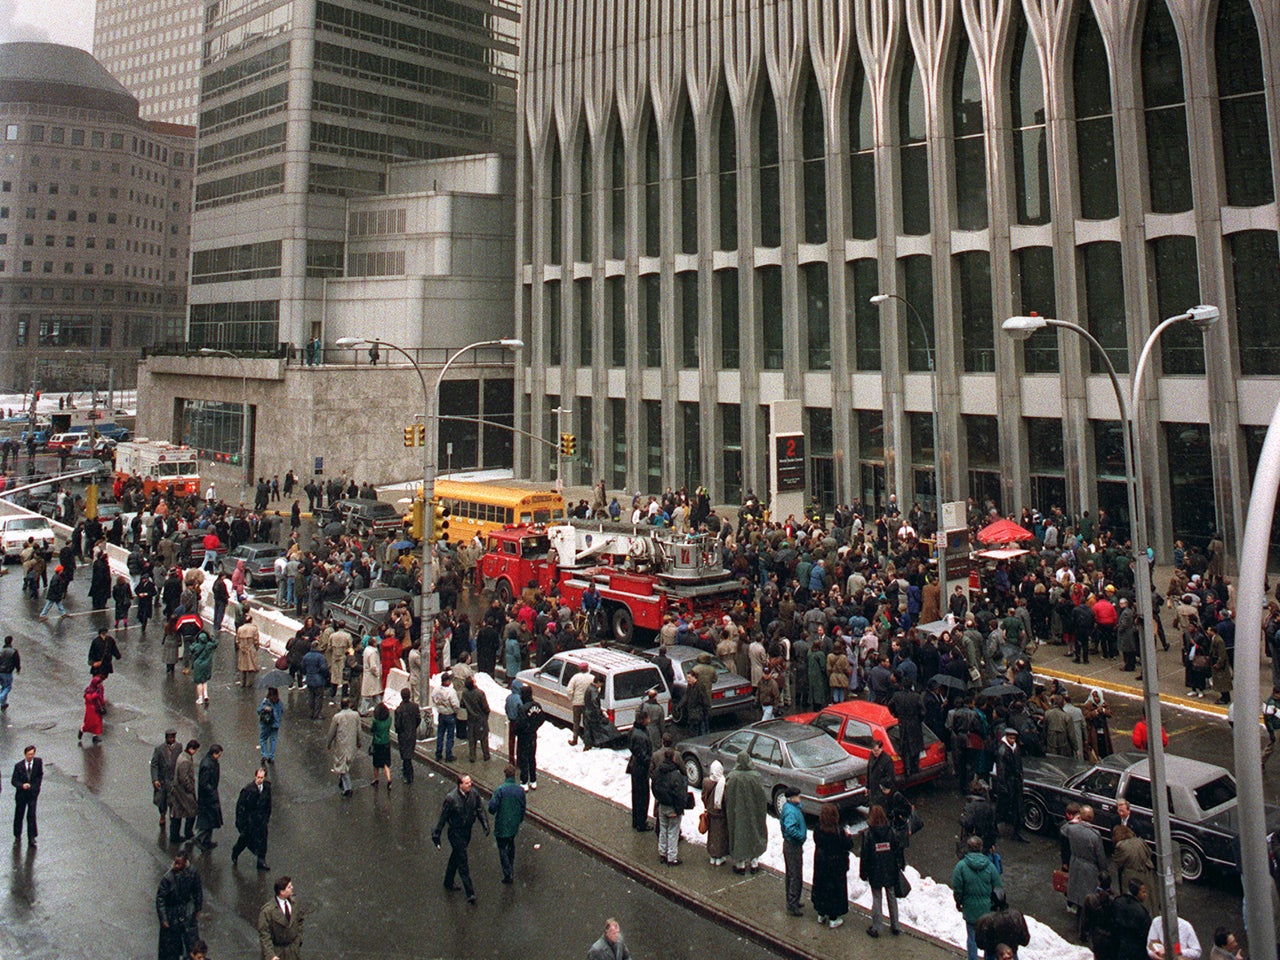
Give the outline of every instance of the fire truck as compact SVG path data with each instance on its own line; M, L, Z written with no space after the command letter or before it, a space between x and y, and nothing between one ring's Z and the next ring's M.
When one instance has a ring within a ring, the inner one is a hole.
M200 479L195 449L158 440L139 438L133 441L119 443L115 449L115 476L122 482L133 476L142 480L144 493L149 494L157 488L163 493L172 492L179 496L200 492Z
M583 595L593 584L600 597L599 612L613 640L623 645L646 645L669 613L696 629L713 622L733 609L740 587L723 566L720 540L712 534L686 535L656 530L652 535L612 533L558 526L547 529L540 527L508 527L489 534L486 551L476 564L476 588L493 592L504 604L531 584L545 593L558 586L561 599L573 611L581 610Z

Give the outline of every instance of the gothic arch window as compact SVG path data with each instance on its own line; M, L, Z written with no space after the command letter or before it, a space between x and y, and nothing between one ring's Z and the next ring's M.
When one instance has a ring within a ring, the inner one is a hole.
M610 172L610 231L611 243L610 254L615 259L623 259L626 255L626 169L625 144L619 119L615 114L610 126L609 142Z
M1015 215L1018 223L1032 225L1045 224L1050 221L1050 194L1045 102L1042 74L1035 44L1021 7L1017 4L1017 21L1010 78L1010 97L1013 133L1013 161L1015 185Z
M1192 193L1186 110L1180 49L1174 23L1165 0L1149 0L1141 44L1141 72L1151 209L1159 214L1190 210L1192 206Z
M579 201L578 208L579 222L578 233L579 261L590 261L593 256L595 217L594 179L590 133L584 131L579 157Z
M719 247L725 250L736 250L738 246L738 218L737 214L738 176L736 133L733 110L725 97L721 104L717 138L717 165L719 220Z
M926 140L926 120L923 84L912 52L909 46L904 55L899 83L898 100L899 164L902 233L909 235L923 235L929 232L930 226L928 158Z
M1228 204L1232 206L1253 206L1269 203L1275 198L1259 36L1249 0L1221 0L1216 23L1215 48L1224 173Z
M548 193L549 213L548 240L548 259L550 263L561 264L563 257L563 167L560 143L558 132L553 128L547 149L549 173Z
M680 248L682 253L696 253L698 249L698 225L699 207L697 143L696 128L691 104L686 101L682 113L679 152L680 208Z
M988 225L985 140L985 130L980 80L976 60L967 36L962 31L957 52L952 89L952 117L954 141L954 183L957 227L962 230L981 230Z
M661 157L659 133L656 119L651 107L647 111L644 136L643 172L644 182L644 252L646 256L655 257L660 255L661 225Z
M818 244L827 241L826 138L822 99L816 78L810 72L806 86L802 110L801 137L803 180L803 242Z
M1109 66L1102 36L1088 0L1081 5L1073 56L1073 80L1080 211L1081 218L1095 220L1111 219L1118 215L1118 202L1113 121Z
M851 64L848 109L849 192L851 221L850 232L855 239L874 239L878 233L877 220L875 167L875 129L871 94L860 59Z
M759 235L758 242L761 247L779 247L781 242L780 165L779 132L778 117L772 92L766 84L762 93L757 137L758 153Z

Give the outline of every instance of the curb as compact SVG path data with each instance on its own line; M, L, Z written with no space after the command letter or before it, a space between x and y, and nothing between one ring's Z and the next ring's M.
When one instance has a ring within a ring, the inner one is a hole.
M1050 668L1039 668L1032 671L1036 674L1085 687L1096 687L1108 692L1140 699L1144 696L1142 688L1111 681L1075 674ZM1198 700L1159 692L1161 703L1227 718L1227 706L1214 703L1206 703Z

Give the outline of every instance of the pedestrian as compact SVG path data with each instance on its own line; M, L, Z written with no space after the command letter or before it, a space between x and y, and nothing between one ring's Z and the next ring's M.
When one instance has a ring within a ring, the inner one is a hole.
M919 758L924 749L924 733L925 707L924 698L906 681L902 688L891 695L888 705L890 711L898 720L900 743L899 753L904 767L903 776L909 779L919 772ZM904 664L914 663L909 659L905 659Z
M15 763L10 783L15 788L15 807L13 827L15 843L22 839L23 820L25 816L28 845L32 847L36 846L38 834L37 819L37 804L43 777L43 760L36 755L35 745L29 745L24 748L23 758Z
M1225 926L1219 925L1215 930L1213 940L1213 946L1210 953L1209 960L1242 960L1243 954L1235 933Z
M1148 745L1148 722L1145 713L1135 724L1131 737L1131 741L1135 750L1146 752ZM1162 745L1168 747L1168 734L1162 723L1161 730Z
M1219 631L1220 625L1207 627L1210 638L1209 655L1211 666L1212 682L1214 689L1219 695L1217 703L1223 705L1230 704L1233 685L1233 677L1231 659L1224 636Z
M587 955L587 960L631 960L631 954L622 937L619 924L616 919L610 918L606 920L603 934L590 948Z
M991 893L991 909L975 923L975 934L978 946L984 953L985 960L1001 960L1002 954L1006 960L1016 960L1018 948L1028 946L1030 939L1029 929L1022 912L1009 908L1005 889L998 887Z
M800 789L793 785L785 788L785 802L780 813L780 824L783 841L783 851L787 912L794 917L803 916L803 909L801 905L803 864L803 848L807 833L805 818L799 801Z
M538 729L546 718L541 706L534 701L531 687L522 683L520 690L521 701L516 721L513 725L516 739L516 757L522 787L531 790L537 790L537 775L536 756Z
M1114 901L1111 874L1103 870L1098 877L1098 885L1081 906L1079 918L1079 938L1089 946L1095 960L1114 960L1116 947L1114 933L1112 929Z
M256 868L260 871L270 870L265 860L268 843L268 829L271 812L272 790L265 768L260 767L255 771L254 779L241 790L235 807L235 826L239 836L232 848L231 857L234 868L241 852L247 849L257 857Z
M721 762L717 760L712 762L702 788L702 795L707 824L706 837L707 853L712 866L722 865L729 856L729 838L725 805L726 777Z
M780 700L780 689L777 681L767 666L762 673L756 692L756 700L762 711L761 721L773 720L775 708Z
M642 707L637 709L632 729L628 736L629 757L625 769L631 780L631 810L632 828L638 832L647 832L651 828L648 816L650 801L650 784L649 775L653 754L653 746L648 733L649 717Z
M1109 722L1111 711L1101 690L1095 687L1089 693L1082 708L1082 712L1086 725L1087 758L1096 762L1114 753Z
M57 565L54 571L54 575L50 580L46 592L46 600L37 618L42 622L47 622L47 615L52 608L56 607L61 617L65 617L67 612L62 602L65 598L69 578L63 565Z
M199 809L197 795L196 768L193 758L200 745L199 740L191 739L175 762L174 774L169 793L170 804L169 841L174 844L193 839L195 821Z
M605 746L621 738L621 734L605 714L601 705L605 680L600 676L596 676L587 690L583 716L584 723L582 734L584 751L596 747Z
M998 822L1009 822L1013 828L1013 839L1018 842L1028 842L1022 831L1023 809L1023 765L1017 730L1012 727L1005 727L1002 739L997 746L995 767L992 772Z
M91 579L88 593L92 611L104 611L112 589L109 566L105 552L99 552L91 563Z
M460 777L457 787L447 795L443 803L440 816L431 836L432 842L437 850L441 849L441 835L446 829L451 851L443 882L445 890L456 890L455 875L461 880L468 902L474 905L477 901L469 869L468 849L474 824L478 821L486 837L491 833L486 813L477 793L473 788L470 776L464 774Z
M461 697L461 704L467 715L466 725L469 762L475 763L478 746L485 762L490 761L489 730L489 718L490 710L486 695L476 682L475 675L467 677Z
M176 742L177 731L171 728L165 731L164 743L156 746L153 752L150 764L150 773L153 790L153 801L159 812L159 825L162 832L165 827L167 814L169 807L169 794L174 775L175 764L182 749Z
M566 683L565 695L569 701L571 709L571 734L570 745L576 745L578 740L581 729L587 691L593 685L593 679L587 663L579 663L575 672ZM583 750L590 749L591 744L585 744Z
M3 646L0 650L0 711L8 711L8 700L12 687L14 673L20 673L21 667L21 660L19 652L14 646L14 639L12 635L8 635L4 638Z
M993 851L999 836L995 804L990 800L988 787L985 782L975 776L970 783L966 802L961 815L961 829L960 836L962 842L972 835L981 838L983 852L989 854Z
M884 749L884 743L877 737L872 738L866 776L868 805L880 805L886 808L896 789L896 781L894 760Z
M309 699L310 715L311 720L321 719L324 703L327 697L330 678L330 674L327 657L321 652L319 640L311 640L307 654L303 656L301 664Z
M258 706L257 713L259 732L259 745L261 761L273 765L283 716L283 704L280 699L278 689L271 686Z
M488 805L488 811L493 817L493 834L497 847L503 884L512 884L515 855L515 839L526 812L526 797L516 778L517 772L515 767L509 763L504 768L504 782L493 792Z
M680 833L680 826L684 811L691 805L691 795L688 790L688 782L681 767L676 763L674 749L665 748L659 763L652 776L652 792L657 804L658 860L670 866L679 865L678 848Z
M1202 947L1191 923L1181 917L1177 917L1177 925L1180 953L1174 952L1175 957L1180 956L1186 960L1200 960L1202 953ZM1151 921L1146 937L1147 945L1147 955L1150 960L1163 960L1167 955L1164 939L1163 923L1162 916L1156 915Z
M83 692L84 710L82 725L78 734L78 742L82 742L83 735L87 733L91 735L93 744L100 744L103 733L103 717L106 711L105 695L102 677L94 675Z
M761 778L746 750L738 754L734 768L725 778L724 807L728 837L729 855L733 862L733 873L741 875L749 869L753 874L759 872L759 859L766 849L768 840L766 822L768 801Z
M350 765L354 760L360 747L360 720L357 711L351 708L350 698L342 698L339 711L331 718L326 739L326 748L330 750L332 759L331 772L338 775L338 788L343 798L349 798L352 794L350 775Z
M186 852L180 852L175 855L170 868L163 876L158 887L155 901L159 924L158 960L186 960L189 949L199 940L198 919L203 906L203 891L199 874L190 866Z
M237 684L246 688L250 686L254 675L259 669L258 653L260 641L260 632L250 613L246 612L243 623L236 630L237 671L241 674Z
M361 701L360 708L361 716L371 713L383 692L381 656L377 644L370 640L365 647L361 656L362 670L360 692Z
M421 720L421 709L411 700L412 692L409 686L401 689L401 702L394 711L393 726L396 734L398 751L402 761L402 780L407 784L412 784L414 779L414 761L418 726Z
M378 773L384 772L388 793L391 789L390 746L390 738L392 723L391 714L385 703L380 701L374 710L370 727L370 753L373 769L372 787L378 787Z
M104 626L98 630L97 636L90 643L87 660L92 676L100 677L105 681L113 672L113 661L123 657L115 639Z
M848 884L849 861L854 839L840 822L839 810L834 804L824 803L820 808L817 828L814 833L815 846L812 881L812 901L820 923L826 923L832 928L840 927L849 909Z
M879 938L882 924L881 898L887 899L891 933L897 935L900 931L898 924L897 884L901 851L900 841L891 828L884 808L876 804L870 807L867 819L867 829L863 832L860 856L859 876L872 887L872 922L866 933L873 938ZM839 926L834 920L831 926Z
M294 902L295 893L292 878L286 875L277 878L273 883L274 897L263 906L259 914L257 925L261 948L261 960L301 960L301 952L304 919L303 912Z
M515 764L516 737L514 731L515 723L518 716L521 703L520 690L522 685L518 679L513 681L504 703L504 712L506 717L508 734L507 738L508 756L508 763Z
M214 656L218 645L218 634L202 630L196 636L194 641L190 646L190 676L195 688L195 701L197 706L209 704L208 683L212 674Z
M685 693L685 712L690 731L696 735L703 736L710 732L710 716L713 699L713 690L718 674L712 662L711 654L704 651L698 654L695 664L690 670L686 678L687 685Z
M966 849L953 871L951 883L956 908L964 917L967 933L967 960L978 960L978 950L976 934L976 923L990 911L994 889L1004 889L999 873L992 859L983 851L981 837L971 835L966 842Z
M113 628L119 630L128 629L128 616L134 597L133 591L127 578L121 575L116 577L116 582L111 592L114 603L114 615Z
M219 743L213 743L201 761L198 770L198 790L195 845L207 853L218 846L212 838L214 831L224 825L219 795L220 777L220 758L224 749Z
M1112 906L1112 930L1114 938L1115 960L1147 960L1147 932L1150 926L1151 917L1147 907L1148 889L1140 880L1134 879L1129 881L1124 893L1116 897Z

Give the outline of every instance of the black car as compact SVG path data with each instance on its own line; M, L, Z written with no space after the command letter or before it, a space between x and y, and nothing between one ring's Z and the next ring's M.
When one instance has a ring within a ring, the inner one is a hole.
M397 535L403 531L403 517L392 505L378 500L351 498L345 498L337 501L328 508L325 514L325 526L336 523L341 523L345 532L361 536L365 536L371 533Z
M240 559L245 561L246 585L251 588L260 583L274 583L276 579L274 566L277 558L284 554L284 548L272 543L248 543L239 545L220 559L221 568L228 575L232 575Z

